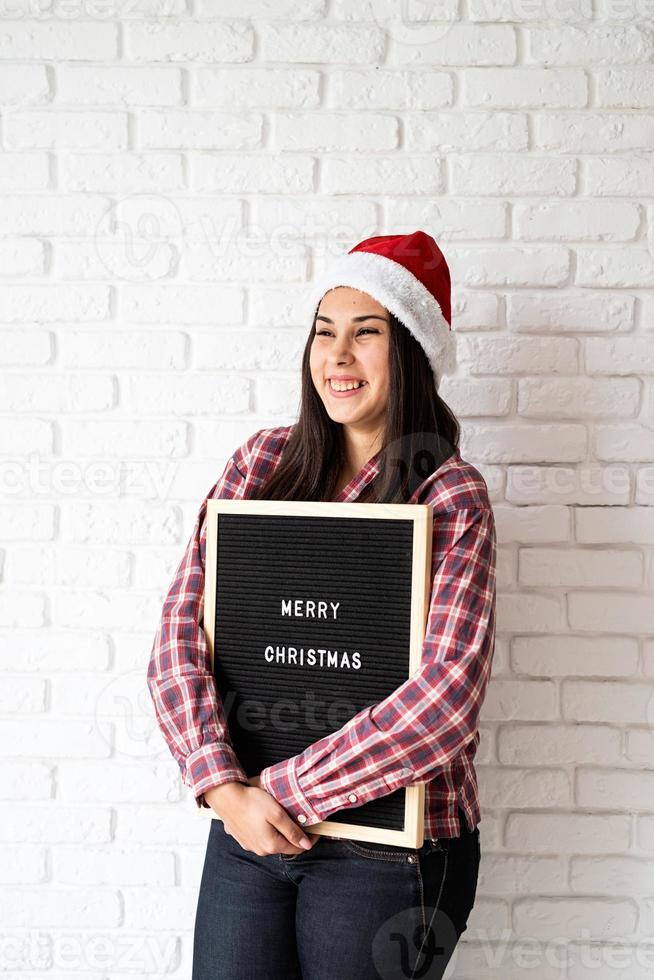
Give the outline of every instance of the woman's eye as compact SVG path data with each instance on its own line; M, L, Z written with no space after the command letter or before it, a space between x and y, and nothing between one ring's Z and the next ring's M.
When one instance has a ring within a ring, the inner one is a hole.
M376 333L380 332L371 328L361 328L358 332L359 334L365 332L372 333ZM325 329L319 331L315 333L319 336L332 332Z

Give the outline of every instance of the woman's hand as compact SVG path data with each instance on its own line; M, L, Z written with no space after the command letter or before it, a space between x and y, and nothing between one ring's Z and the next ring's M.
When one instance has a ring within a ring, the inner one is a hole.
M284 808L265 790L260 788L258 775L248 779L249 786L237 781L222 784L204 792L205 799L223 822L225 831L235 838L243 848L261 856L280 853L295 855L311 849L320 835L307 833L293 821ZM299 842L304 839L309 841L310 847L305 849Z

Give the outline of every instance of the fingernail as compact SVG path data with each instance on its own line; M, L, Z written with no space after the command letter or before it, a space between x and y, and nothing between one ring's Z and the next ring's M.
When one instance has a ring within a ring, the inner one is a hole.
M301 846L306 849L310 849L312 845L308 838L304 837L300 839L300 846Z

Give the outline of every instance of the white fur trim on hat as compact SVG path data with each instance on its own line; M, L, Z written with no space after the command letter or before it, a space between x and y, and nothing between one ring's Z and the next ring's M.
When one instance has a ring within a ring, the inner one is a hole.
M309 288L307 292L309 310L312 317L326 292L338 286L347 286L369 294L399 319L426 351L438 386L442 374L453 374L456 369L456 339L435 298L422 282L402 265L384 256L369 252L357 251L340 256Z

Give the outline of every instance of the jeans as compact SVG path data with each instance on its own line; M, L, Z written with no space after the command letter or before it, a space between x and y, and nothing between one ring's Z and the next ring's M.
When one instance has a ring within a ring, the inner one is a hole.
M442 976L474 905L480 859L479 828L468 831L461 809L462 837L426 839L420 849L321 836L309 851L296 855L275 854L260 856L241 847L218 819L212 818L195 917L192 980L436 980Z

